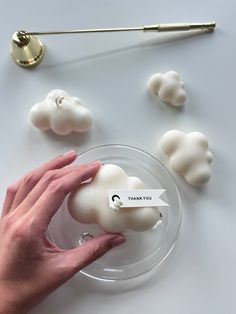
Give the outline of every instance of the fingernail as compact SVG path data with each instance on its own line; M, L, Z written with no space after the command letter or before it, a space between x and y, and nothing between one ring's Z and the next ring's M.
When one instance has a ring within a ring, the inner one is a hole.
M120 245L124 243L125 241L126 243L126 238L122 235L118 235L117 237L113 239L111 243L112 243L112 247L115 247Z
M73 156L77 154L74 150L71 150L63 154L63 156L68 157Z
M92 161L94 162L90 162L88 165L91 167L96 167L101 165L101 161Z

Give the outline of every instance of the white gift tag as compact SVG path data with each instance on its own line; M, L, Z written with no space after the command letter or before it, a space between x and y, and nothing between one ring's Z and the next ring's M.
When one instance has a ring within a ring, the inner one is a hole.
M108 191L109 203L110 207L116 210L119 210L119 208L130 207L143 207L170 206L166 202L159 198L166 190L164 189L138 189L136 190L110 190Z

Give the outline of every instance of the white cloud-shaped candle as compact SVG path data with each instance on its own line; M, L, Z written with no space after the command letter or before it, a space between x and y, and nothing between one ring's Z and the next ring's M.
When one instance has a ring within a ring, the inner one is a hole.
M129 229L136 231L144 231L153 227L160 219L160 213L158 207L139 207L121 208L117 211L117 201L114 202L115 207L111 208L109 205L108 191L111 189L125 189L129 190L144 189L144 184L138 177L129 177L121 167L113 164L106 164L101 167L92 182L83 184L79 189L70 195L68 202L68 209L72 217L81 223L89 224L94 223L98 224L105 232L123 232Z
M89 110L83 107L81 102L78 98L74 97L70 97L66 92L62 90L57 89L51 91L43 102L37 104L32 107L30 112L29 117L33 125L41 130L48 130L50 129L54 132L60 135L67 135L73 132L78 132L80 133L89 130L92 125L93 121L92 115Z
M176 107L179 107L183 105L186 101L187 97L186 92L184 88L184 84L180 77L178 73L174 71L169 71L163 74L161 73L156 73L151 76L148 81L147 85L149 90L154 96L159 97L161 101L168 103Z
M169 157L169 164L170 168L174 170L178 174L184 176L185 180L190 184L194 186L200 186L208 182L211 176L211 170L210 165L213 159L212 153L208 149L208 141L205 135L199 132L193 132L186 134L180 131L176 130L171 130L164 134L160 141L160 147L165 154Z

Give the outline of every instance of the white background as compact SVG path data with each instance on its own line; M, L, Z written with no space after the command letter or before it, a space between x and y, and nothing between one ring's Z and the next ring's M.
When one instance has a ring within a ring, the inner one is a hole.
M158 139L168 129L180 129L184 131L200 131L208 136L214 157L211 181L204 189L191 188L181 178L176 178L183 203L183 219L180 235L174 252L161 271L144 284L129 291L108 292L77 276L53 294L32 313L103 314L180 313L197 314L201 313L232 314L236 312L235 298L236 260L235 241L236 237L235 178L235 115L235 74L236 38L235 15L236 6L234 1L206 0L181 0L177 1L163 0L127 0L45 1L7 0L0 3L1 38L0 43L0 90L1 182L0 193L3 199L6 186L30 169L59 153L72 149L82 151L86 148L105 143L121 143L136 146L156 155ZM16 66L12 61L9 54L12 33L19 29L34 30L52 30L72 28L135 26L164 22L205 22L212 20L217 21L217 28L214 34L155 34L127 33L42 37L47 49L43 63L33 70L25 70ZM97 123L89 134L81 136L75 135L64 137L39 132L29 124L27 116L32 105L44 99L47 92L55 88L64 89L71 95L80 97L94 114ZM146 91L146 82L151 73L178 70L186 84L189 100L182 112L155 101Z

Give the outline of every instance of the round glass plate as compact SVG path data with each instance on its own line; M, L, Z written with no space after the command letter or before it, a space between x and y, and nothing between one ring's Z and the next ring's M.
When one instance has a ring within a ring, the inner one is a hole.
M122 145L103 145L87 150L79 155L75 163L80 164L96 160L100 160L104 164L111 163L122 167L129 176L134 176L138 177L144 182L145 188L158 189L164 189L167 191L160 197L171 206L160 208L162 219L150 230L143 232L127 231L125 234L127 239L126 243L113 249L105 255L81 271L84 275L101 280L127 280L142 275L156 266L161 264L171 251L177 238L181 222L181 210L179 192L171 176L165 167L155 158L151 155L139 149L133 147ZM88 225L79 223L72 218L67 209L67 200L65 200L61 207L53 218L48 230L49 238L53 241L60 247L64 249L70 249L79 246L83 240L90 238L90 234L95 236L104 232L95 224Z

